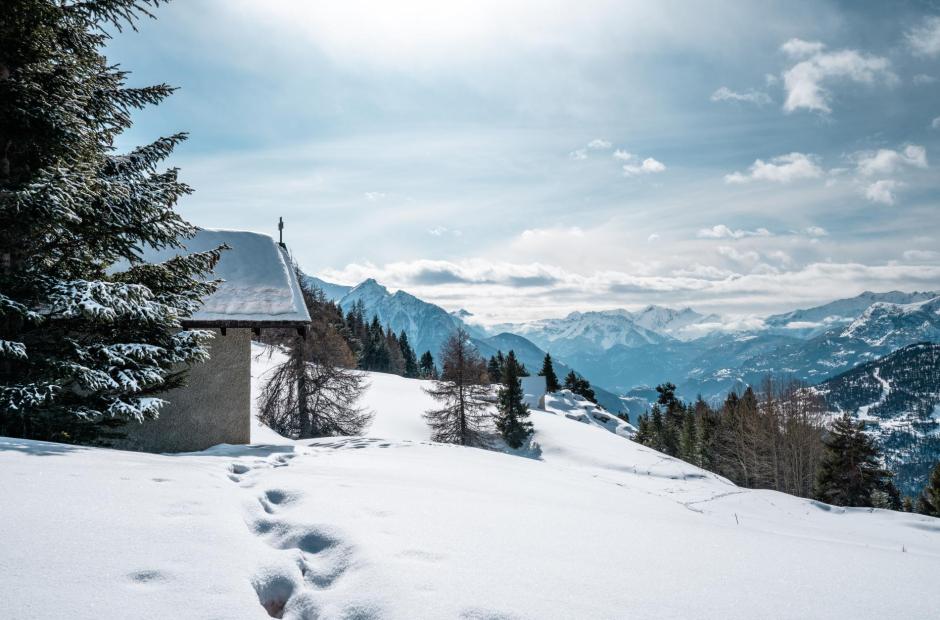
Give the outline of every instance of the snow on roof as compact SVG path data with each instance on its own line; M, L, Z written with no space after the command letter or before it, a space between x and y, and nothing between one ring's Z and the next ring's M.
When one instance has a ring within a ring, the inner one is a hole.
M184 250L169 248L145 251L143 258L149 262L162 262L177 255L211 250L224 243L232 249L224 251L214 271L214 277L224 280L216 291L206 299L204 305L189 320L194 323L233 323L237 322L260 323L280 323L309 322L310 318L297 281L285 252L270 236L255 232L224 230L200 229L194 238L183 241Z

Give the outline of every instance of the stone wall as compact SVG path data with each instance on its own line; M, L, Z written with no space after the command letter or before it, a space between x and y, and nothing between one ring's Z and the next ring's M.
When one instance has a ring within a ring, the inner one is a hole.
M250 382L250 328L229 328L224 336L214 329L216 336L210 344L210 361L192 368L186 380L187 385L160 395L168 404L162 408L158 419L145 421L141 424L132 421L121 430L127 433L126 438L113 442L114 448L151 452L179 452L198 451L219 443L242 444L250 442Z

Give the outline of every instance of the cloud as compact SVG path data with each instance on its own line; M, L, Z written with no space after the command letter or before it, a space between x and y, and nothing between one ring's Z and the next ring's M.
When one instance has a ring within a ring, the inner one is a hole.
M648 236L647 241L649 243L654 243L660 240L660 235L655 233L653 233Z
M926 156L926 150L923 146L910 144L899 151L891 149L880 149L876 151L866 151L854 153L852 157L856 162L858 173L864 176L870 176L892 174L903 167L927 168L928 164Z
M918 85L927 85L932 84L938 81L936 77L926 74L915 74L912 79L913 84Z
M773 234L765 228L760 228L751 231L739 229L734 230L723 224L719 224L712 227L699 230L696 236L700 238L719 239L725 238L732 239L740 239L746 237L769 237Z
M892 180L879 180L867 186L865 193L866 198L871 201L888 205L893 205L895 202L895 190L901 186L899 182Z
M450 229L446 227L442 226L436 226L426 231L431 235L436 237L440 237L449 234L456 237L462 236L462 231L454 229Z
M586 149L583 148L572 151L568 155L570 159L577 161L586 160L588 157Z
M735 172L725 176L725 182L735 184L739 184L757 180L786 183L801 179L817 178L823 175L823 170L815 163L815 156L797 152L793 152L788 154L775 157L768 162L758 159L750 167L747 173Z
M745 92L736 92L726 87L722 86L711 95L710 100L714 102L725 101L731 101L751 103L758 105L764 105L772 102L771 98L766 93L752 89Z
M634 164L623 164L623 172L625 176L634 176L648 174L654 174L663 172L666 170L666 166L661 162L651 157L648 157L642 161L642 163L638 165Z
M719 246L717 250L719 254L737 263L745 263L749 264L756 263L760 260L760 255L755 251L739 251L730 246Z
M931 123L931 127L934 129L940 129L940 116L939 116L935 118L934 118Z
M854 82L870 84L880 81L891 84L897 81L897 77L890 69L890 62L886 58L874 56L865 56L855 50L845 50L826 52L823 45L817 42L811 43L797 39L791 39L780 48L792 58L802 59L783 73L784 87L787 94L784 106L785 112L793 112L800 109L830 113L831 93L823 85L833 79L846 79Z
M904 260L912 262L929 261L935 261L940 259L940 252L932 250L908 250L902 253Z
M914 54L918 56L933 57L940 55L940 16L929 16L924 19L923 23L913 28L906 33L905 37L909 47Z
M364 195L367 200L374 202L384 199L387 195L383 192L372 191L368 192L365 192Z
M826 46L820 42L810 42L796 38L792 38L783 44L780 49L789 56L793 58L803 58L820 53Z
M828 231L824 228L817 226L810 226L805 229L805 232L808 236L817 238L819 237L828 236Z
M608 149L612 147L612 143L606 140L598 138L591 141L587 144L587 148L591 149L598 150Z
M618 149L613 152L612 157L624 161L628 161L633 160L636 156L633 154L626 151L622 149Z

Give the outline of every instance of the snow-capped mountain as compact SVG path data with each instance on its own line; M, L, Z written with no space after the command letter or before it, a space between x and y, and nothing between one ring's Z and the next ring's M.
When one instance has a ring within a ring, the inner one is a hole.
M714 315L702 315L689 308L678 310L660 306L651 305L635 313L624 309L570 313L565 318L547 319L520 324L500 325L498 329L524 335L543 348L562 356L574 353L596 353L609 350L617 346L632 348L663 343L670 339L687 340L703 335L693 327L719 322L719 318Z
M896 473L896 484L906 495L916 495L924 485L931 470L940 458L940 343L919 343L904 347L884 357L861 365L824 382L814 389L823 396L834 414L848 412L867 423L869 432L876 437L885 454L887 467Z
M896 347L912 341L922 340L927 341L940 341L940 295L927 300L903 304L880 302L871 305L840 334L844 337L858 339L873 347Z
M393 293L373 279L368 279L346 292L337 302L344 311L349 311L356 303L361 302L365 311L366 319L370 320L372 316L378 316L380 322L397 333L405 331L416 352L430 351L438 359L442 344L463 323L439 306L426 302L402 290Z
M448 337L459 327L463 327L470 335L475 346L481 355L488 358L499 351L506 352L513 350L521 362L534 374L539 370L546 352L524 336L504 332L493 335L486 334L478 327L462 320L473 316L465 310L449 313L439 306L422 300L402 290L393 293L373 279L368 279L354 287L345 287L307 276L308 282L325 291L346 312L358 302L362 302L366 319L370 320L373 315L378 316L380 322L395 332L405 331L416 352L431 351L435 358L439 360L441 347ZM599 404L615 413L622 411L622 403L617 395L598 386L595 390ZM559 377L564 377L573 367L556 360L555 369Z
M900 304L910 304L928 300L940 296L940 292L918 292L908 293L897 291L878 293L866 291L855 297L838 300L819 306L770 316L765 319L765 325L767 330L803 338L810 338L850 323L859 317L869 308L877 303Z

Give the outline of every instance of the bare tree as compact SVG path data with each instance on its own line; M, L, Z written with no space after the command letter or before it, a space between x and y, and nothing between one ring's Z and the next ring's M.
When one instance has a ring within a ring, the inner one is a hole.
M302 438L360 434L371 421L373 414L356 405L366 387L366 375L354 368L357 359L341 335L342 316L336 314L336 308L326 301L321 291L306 286L303 278L298 278L312 322L306 340L295 334L276 334L277 341L288 351L287 360L273 368L259 396L259 420L286 437Z
M472 446L485 446L485 432L490 422L486 411L492 399L489 377L485 362L471 345L467 332L461 328L451 335L442 348L443 366L441 378L424 391L444 405L439 409L427 411L424 416L432 430L432 440Z

